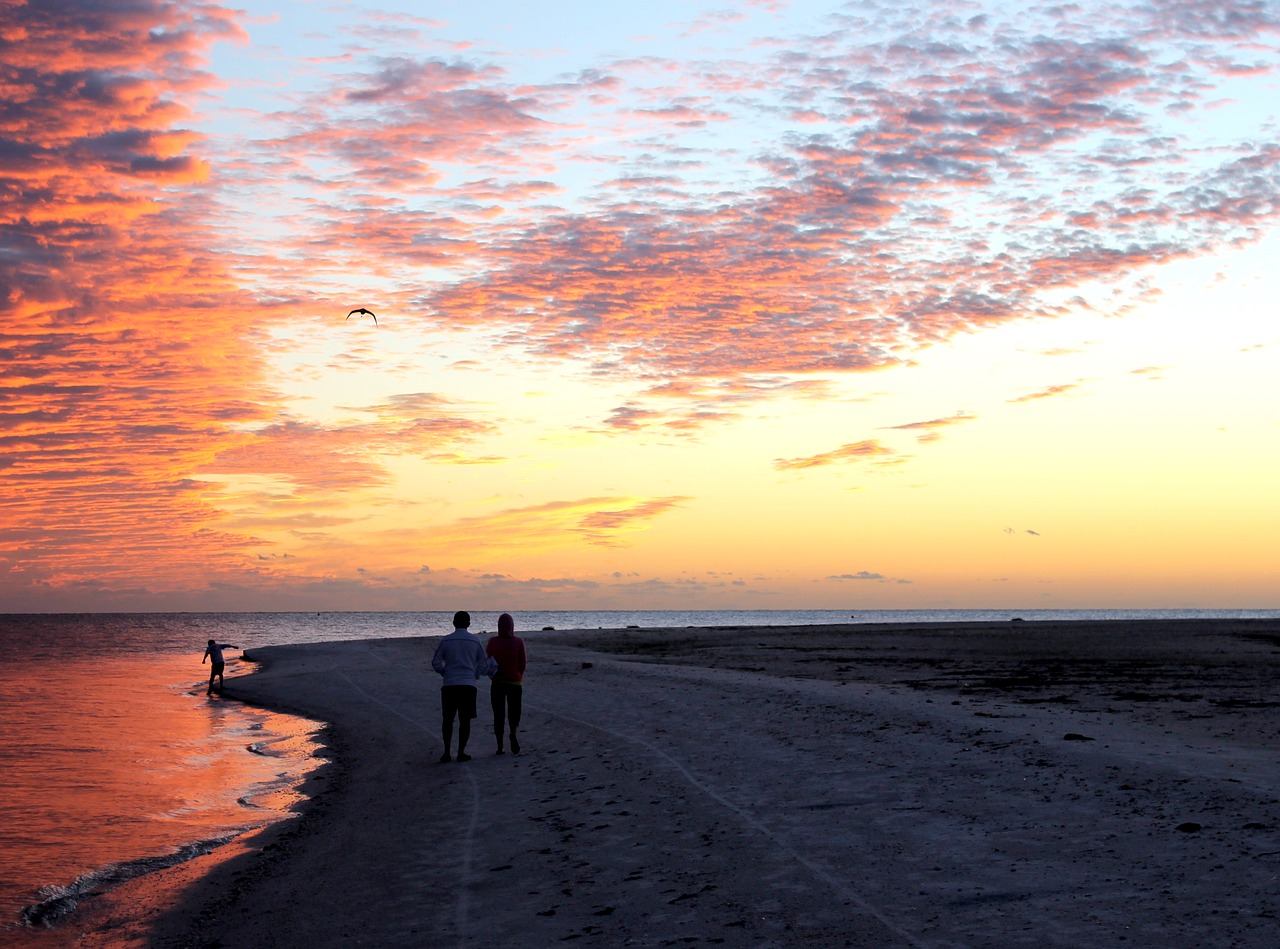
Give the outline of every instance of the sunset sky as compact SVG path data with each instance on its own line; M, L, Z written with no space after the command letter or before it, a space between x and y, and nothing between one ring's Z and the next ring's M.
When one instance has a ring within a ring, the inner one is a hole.
M1280 607L1280 3L1233 0L1033 4L983 2L409 2L0 0L0 612L61 610L1155 608Z

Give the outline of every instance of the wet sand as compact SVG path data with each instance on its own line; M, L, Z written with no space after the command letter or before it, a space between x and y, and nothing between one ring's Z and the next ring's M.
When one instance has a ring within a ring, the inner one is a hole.
M438 680L428 669L434 637L249 649L261 671L228 680L227 695L327 721L330 763L317 770L303 814L205 858L121 887L72 923L79 946L635 946L1051 946L1272 947L1280 941L1280 622L1246 621L1051 622L522 633L531 651L521 755L495 756L485 687L466 763L440 764Z

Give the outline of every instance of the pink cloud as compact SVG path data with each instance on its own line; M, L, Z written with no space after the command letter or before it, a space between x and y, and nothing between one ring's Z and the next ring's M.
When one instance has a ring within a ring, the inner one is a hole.
M388 283L387 303L406 320L483 332L531 358L632 382L635 394L605 408L604 428L689 434L736 418L746 405L783 394L821 393L820 376L901 365L918 347L1001 323L1088 305L1083 288L1258 238L1280 217L1280 148L1263 136L1191 138L1198 116L1225 100L1224 76L1251 83L1275 74L1277 13L1267 4L1221 0L1104 6L1085 18L1056 7L960 18L947 6L840 9L814 37L761 36L750 57L600 61L536 83L457 44L453 58L422 54L435 23L375 14L353 34L366 55L330 59L328 86L254 122L255 140L204 141L189 109L218 82L207 71L211 43L245 40L240 14L224 7L145 0L124 4L73 1L0 6L0 301L9 317L0 333L0 485L4 490L0 564L21 582L61 584L97 571L122 587L151 583L147 558L120 558L121 545L140 543L191 577L243 570L245 536L225 531L210 473L279 477L325 494L385 480L378 453L403 450L460 464L491 424L423 392L364 407L360 424L324 427L288 418L266 373L244 297L255 300L254 318L287 318L315 296L314 274L374 274ZM671 508L675 501L605 501L527 513L532 536L608 537ZM775 464L782 470L900 455L868 440ZM927 439L970 415L896 426ZM265 194L283 210L265 229L255 206ZM1051 386L1022 400L1070 391Z
M913 33L887 9L878 23L853 21L811 42L784 44L761 66L648 58L608 63L545 84L513 83L505 71L484 63L388 56L335 82L332 91L284 120L291 131L262 143L304 170L328 197L301 222L297 252L349 266L357 252L374 260L457 268L464 276L423 287L411 301L423 318L458 325L509 327L511 341L544 359L588 359L596 372L622 363L656 395L666 380L861 371L901 362L910 350L975 328L1059 311L1048 292L1114 278L1254 236L1273 221L1280 153L1242 142L1207 170L1191 170L1186 145L1157 128L1164 109L1196 102L1212 76L1193 58L1168 67L1165 41L1200 50L1206 36L1240 51L1271 30L1269 17L1178 8L1179 27L1154 34L1143 10L1118 8L1095 23L1054 16L1003 22L995 16L936 21ZM805 119L751 156L752 174L712 184L710 155L684 145L689 122L735 125L796 113ZM734 417L721 403L643 399L607 422L634 431L626 419L663 415L682 428ZM571 200L567 172L594 164L617 169ZM350 173L328 178L309 169L310 156L340 162ZM448 170L456 163L486 170L454 182ZM601 120L601 129L582 124L582 110ZM360 233L358 252L344 238ZM645 145L628 153L630 135Z

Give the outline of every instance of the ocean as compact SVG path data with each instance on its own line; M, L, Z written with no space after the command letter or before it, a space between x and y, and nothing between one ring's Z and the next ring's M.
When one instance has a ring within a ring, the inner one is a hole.
M301 799L296 788L318 755L321 724L205 695L209 666L200 662L207 639L228 643L226 675L242 674L253 667L240 661L241 650L268 645L355 639L445 635L451 628L452 612L379 613L0 614L0 938L13 936L26 926L56 924L82 894L206 852L239 833L288 816ZM514 614L535 658L539 630L774 626L861 623L1145 618L1280 617L1280 610L1096 610L804 611L531 611ZM497 612L473 612L473 632L495 632ZM424 696L432 683L424 656Z

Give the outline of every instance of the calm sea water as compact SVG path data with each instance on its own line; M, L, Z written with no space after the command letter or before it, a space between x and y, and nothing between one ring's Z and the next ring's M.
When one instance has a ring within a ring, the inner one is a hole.
M209 667L199 662L208 638L242 647L353 639L443 635L451 629L452 612L417 613L301 613L0 615L0 926L0 937L24 926L23 911L54 920L83 892L191 857L244 830L285 817L298 801L296 785L315 760L317 723L255 709L204 694ZM517 614L518 630L650 627L812 625L851 622L888 622L1079 619L1205 617L1280 617L1280 611L627 611L524 612ZM496 631L497 613L473 612L473 632ZM243 672L239 649L227 650L229 676Z

